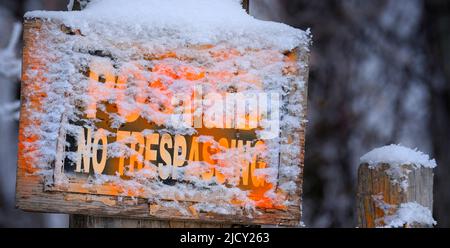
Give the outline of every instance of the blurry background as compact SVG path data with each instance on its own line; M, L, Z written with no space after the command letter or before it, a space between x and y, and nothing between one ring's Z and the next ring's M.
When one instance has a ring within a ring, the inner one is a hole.
M450 0L375 0L371 1L351 0L251 0L251 14L260 19L282 22L301 29L311 28L314 38L309 86L308 119L304 181L304 222L309 227L356 227L355 194L356 174L360 157L373 148L394 143L416 148L436 158L439 166L436 170L434 216L440 226L450 227L450 214L446 213L450 206ZM18 24L26 11L38 9L53 10L67 10L68 0L0 0L0 223L0 227L60 227L68 225L67 215L33 214L14 209L15 180L17 145L21 45Z

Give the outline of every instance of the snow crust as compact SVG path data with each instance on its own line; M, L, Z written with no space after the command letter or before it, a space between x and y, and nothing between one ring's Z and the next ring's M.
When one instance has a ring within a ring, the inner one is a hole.
M430 226L430 227L437 224L432 215L431 211L427 208L415 202L411 202L407 203L402 203L400 206L394 215L386 216L384 219L387 228L398 228L406 226L410 226L416 224L420 224Z
M26 13L25 17L58 20L69 26L81 30L82 35L102 34L105 38L118 39L128 39L132 36L141 40L145 40L158 38L163 39L166 45L182 42L188 44L212 44L224 42L235 45L245 44L249 47L257 48L270 47L282 50L290 50L300 45L307 45L310 41L310 33L283 24L258 20L247 14L240 4L239 0L134 0L94 0L89 3L86 8L81 11L34 11ZM172 34L168 40L166 34Z
M430 168L435 168L437 165L435 159L430 159L429 155L425 154L420 151L416 149L412 149L399 145L390 145L375 149L361 157L361 163L367 163L371 166L376 166L382 164L388 164L392 166L407 165L413 165L419 168L421 167Z

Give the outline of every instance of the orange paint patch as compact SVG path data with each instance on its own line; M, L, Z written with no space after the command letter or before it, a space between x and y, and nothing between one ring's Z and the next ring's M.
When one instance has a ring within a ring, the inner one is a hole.
M286 209L286 206L277 204L274 200L273 198L269 198L266 194L267 192L273 188L273 185L269 183L266 183L263 187L252 189L249 194L249 198L253 200L255 202L256 206L260 208L273 209Z

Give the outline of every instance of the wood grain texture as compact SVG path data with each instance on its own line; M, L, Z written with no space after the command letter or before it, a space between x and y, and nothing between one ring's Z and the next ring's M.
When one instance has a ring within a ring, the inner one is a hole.
M392 178L386 173L391 167L388 163L371 168L368 164L363 164L359 167L358 174L357 199L357 204L358 226L362 228L368 228L381 227L385 226L384 219L385 216L393 215L402 203L415 202L431 210L433 209L433 170L429 168L416 168L411 165L402 165L401 169L410 171L405 179L409 186L404 190L398 183L393 182ZM430 227L428 226L419 224L413 227Z
M84 215L70 215L70 222L69 226L72 228L231 228L234 226L231 224L222 224L194 222L171 221L159 220L137 219L122 218L108 217L88 216Z
M231 216L212 213L197 213L190 215L185 215L181 212L189 212L195 199L190 202L188 198L181 202L182 209L155 208L148 200L142 197L135 197L119 196L104 190L100 187L83 191L82 187L75 187L84 183L73 181L74 188L69 189L48 184L44 176L34 174L36 170L32 161L27 158L27 152L24 148L24 142L35 137L25 136L25 129L29 127L35 127L40 124L32 122L30 115L33 111L40 111L40 103L45 96L45 92L39 92L39 85L45 83L45 79L42 75L46 71L41 57L46 48L41 45L46 42L38 42L46 39L49 34L44 31L43 26L50 25L59 25L51 21L44 21L36 19L29 19L24 22L23 72L25 72L31 68L39 73L31 77L23 73L22 78L22 99L19 135L19 155L17 175L16 198L16 206L23 210L31 211L91 215L90 220L83 221L96 223L95 216L105 216L119 218L134 218L140 221L151 220L165 220L160 225L170 226L167 221L175 221L184 222L173 225L222 225L226 224L251 225L272 225L297 226L301 218L301 202L304 160L305 131L306 121L298 130L301 146L299 167L301 172L296 182L298 189L290 198L296 203L285 209L258 209L262 214L250 218L244 215ZM296 49L297 59L309 63L309 52L305 49ZM302 113L298 118L306 119L306 114L307 84L301 92L304 98L302 103L303 109ZM300 68L298 78L308 82L308 67ZM62 28L60 35L77 35L76 31ZM73 223L83 222L73 219ZM58 169L57 174L62 172ZM150 226L155 224L144 224Z

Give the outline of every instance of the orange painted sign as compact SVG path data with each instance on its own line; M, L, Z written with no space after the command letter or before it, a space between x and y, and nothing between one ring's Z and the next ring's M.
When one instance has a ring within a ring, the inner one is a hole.
M270 199L263 196L273 186L266 182L265 175L258 175L257 170L266 168L266 162L263 155L266 149L264 140L258 138L257 131L262 131L261 123L264 119L271 124L269 131L274 138L279 136L279 124L280 98L276 93L267 94L261 91L256 94L244 94L236 92L221 94L215 92L202 95L202 89L194 82L208 77L209 73L204 70L185 66L177 68L162 64L158 64L150 70L157 76L151 82L143 76L142 68L126 69L116 76L112 73L113 67L108 60L94 58L85 75L89 78L88 95L91 99L80 120L71 124L79 128L75 135L66 134L67 145L64 152L73 156L66 156L64 162L64 171L69 174L82 175L117 175L124 180L132 179L134 173L143 170L155 172L155 180L159 180L168 185L188 182L179 175L184 174L204 181L252 191L250 199L256 200L256 205L262 207L274 207ZM127 86L137 84L141 93L149 88L165 94L171 100L156 106L146 99L145 94L137 94L135 101L140 104L151 107L153 111L176 115L182 119L169 118L173 125L178 125L181 129L193 128L194 135L177 134L176 127L171 131L165 130L165 126L148 120L142 114L143 110L137 105L124 106L125 93ZM168 82L181 79L194 88L191 96L173 97L178 93L167 89ZM108 156L108 149L113 149L110 144L120 144L123 155ZM231 150L236 157L239 165L231 164L227 157L219 156ZM114 126L111 116L119 116L125 120L120 126ZM204 107L210 102L214 102L215 106L214 110L203 113ZM176 105L182 102L181 109L176 110ZM232 172L225 173L220 170L232 169ZM85 124L92 120L96 120L94 124ZM265 118L270 111L271 119ZM99 104L104 104L103 108L97 108ZM107 101L115 98L115 102Z
M303 167L307 69L308 49L300 48L290 51L278 51L274 49L240 49L225 44L190 46L158 50L134 44L116 44L121 50L109 47L78 47L70 42L88 39L79 32L67 32L67 27L41 20L27 20L25 24L25 41L18 181L18 206L24 210L102 215L126 217L209 221L235 223L297 225L300 221L302 171ZM52 44L52 49L46 49L47 44ZM69 50L66 44L73 44Z

